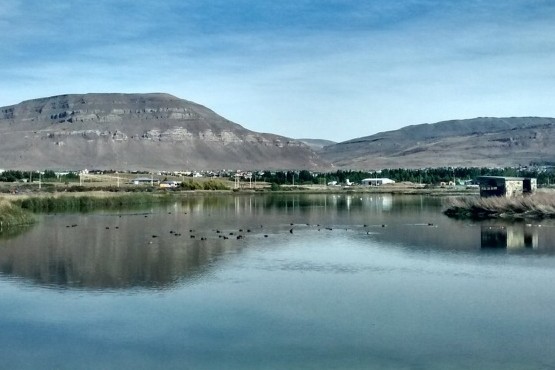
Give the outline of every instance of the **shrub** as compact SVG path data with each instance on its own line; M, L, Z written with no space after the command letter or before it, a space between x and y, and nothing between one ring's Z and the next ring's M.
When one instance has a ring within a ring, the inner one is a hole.
M460 217L473 217L477 218L500 217L529 217L540 218L555 217L555 193L536 193L531 195L514 197L509 198L503 197L490 197L484 198L478 197L452 198L447 201L444 213L449 216Z
M35 221L32 215L24 210L20 207L5 199L0 199L0 229L7 227L13 226L30 224Z

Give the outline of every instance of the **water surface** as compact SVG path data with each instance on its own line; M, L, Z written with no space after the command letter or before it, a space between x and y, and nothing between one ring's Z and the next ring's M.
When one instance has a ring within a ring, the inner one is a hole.
M550 286L555 277L554 223L549 221L504 223L497 221L477 223L449 219L441 214L441 199L418 196L292 195L266 196L189 197L170 205L141 210L79 214L41 215L40 222L29 230L0 238L0 354L6 368L45 368L308 369L555 369L555 355L551 350L555 341L555 294Z

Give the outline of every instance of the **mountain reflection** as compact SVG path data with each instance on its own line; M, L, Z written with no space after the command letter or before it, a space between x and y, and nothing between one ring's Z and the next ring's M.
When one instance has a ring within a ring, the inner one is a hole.
M554 253L555 223L550 220L528 224L524 222L488 221L480 223L453 220L441 214L441 199L422 196L394 196L386 194L273 194L269 195L197 196L184 197L174 204L152 207L143 213L105 212L80 214L41 215L38 223L24 232L17 231L0 239L0 276L48 287L102 290L131 288L164 289L193 282L217 270L218 265L249 246L270 245L273 249L291 241L301 244L318 233L325 233L325 238L340 238L342 242L349 243L354 235L359 240L370 240L382 247L401 246L408 249L461 251L502 248L512 251L525 250Z
M371 218L381 218L394 211L393 204L401 211L407 204L420 206L420 201L401 199L396 203L390 194L366 196L351 195L271 194L272 195L202 196L185 197L173 204L146 209L144 213L98 212L87 214L44 215L38 224L27 233L10 235L0 245L0 274L36 284L61 288L100 289L121 289L134 287L160 289L168 288L180 283L193 281L214 269L219 260L237 252L248 245L248 240L264 239L270 235L269 242L279 244L280 235L290 236L292 227L296 227L295 236L308 229L308 225L317 226L359 224L359 228ZM240 234L245 238L237 239Z
M115 289L137 287L161 289L170 287L184 279L191 280L209 270L220 255L242 249L241 243L224 243L219 237L203 240L191 239L191 235L180 235L168 232L169 219L160 215L136 216L122 216L75 215L71 219L76 226L65 225L56 219L63 216L54 216L46 219L31 231L16 238L9 239L0 245L0 274L21 278L26 281L46 286L91 289Z

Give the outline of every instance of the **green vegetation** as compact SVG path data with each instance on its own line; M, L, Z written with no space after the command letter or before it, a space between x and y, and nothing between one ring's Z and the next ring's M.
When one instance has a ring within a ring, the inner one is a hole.
M446 208L444 213L450 217L465 218L474 218L478 219L502 217L509 218L550 218L555 217L555 193L536 193L531 195L508 198L502 197L494 197L482 198L478 197L452 198L447 201Z
M536 177L539 185L555 184L555 172L548 172L537 170L521 170L514 168L495 168L459 167L455 168L447 167L441 168L411 169L397 168L399 169L384 169L378 172L374 171L361 171L343 170L327 173L312 173L306 170L298 171L264 171L263 175L256 175L256 179L280 185L292 185L325 184L331 181L336 181L343 184L348 178L351 183L360 183L362 179L378 177L383 178L389 178L397 182L409 182L427 184L437 184L444 182L452 181L455 179L461 180L474 179L480 176L499 176L522 177Z
M184 181L180 185L180 189L183 190L229 190L229 188L225 182L218 180L197 181L191 180L193 179L189 179Z
M131 193L129 194L108 196L104 195L64 196L30 197L15 201L22 208L34 212L66 212L71 211L84 212L99 209L110 209L140 205L147 205L157 203L168 202L176 199L170 194Z
M480 176L536 177L539 186L545 186L555 184L555 171L551 171L549 167L530 167L521 169L513 168L442 167L441 168L405 169L385 169L378 171L338 170L334 172L323 173L313 172L307 170L285 171L261 171L253 172L253 178L244 178L240 181L257 182L271 185L271 190L285 190L286 188L277 188L286 185L302 186L307 185L325 185L329 182L335 181L339 184L350 182L356 184L367 178L389 178L398 183L407 182L436 186L443 182L467 180L473 180ZM74 173L57 173L51 170L46 170L40 173L36 171L7 170L0 174L0 182L8 183L0 189L4 192L27 192L88 191L92 190L119 191L123 188L127 191L156 191L158 187L148 186L129 186L133 174L104 172L111 175L104 178L102 174L89 175L79 186L79 176ZM182 182L175 190L229 190L232 186L230 182L235 180L233 172L221 174L219 179L208 178L200 179L188 179ZM165 179L179 181L183 177L172 176ZM36 185L41 178L41 189ZM116 177L112 175L117 175L118 182L116 187Z
M13 226L26 225L31 224L35 221L33 216L29 212L24 210L17 205L5 199L0 199L0 229L8 228Z
M45 170L43 174L38 171L28 171L12 170L8 170L0 173L0 182L14 182L19 181L28 180L29 182L38 180L40 177L42 180L66 182L71 181L75 181L79 180L79 176L74 173L69 173L62 175L56 175L55 171L49 170Z

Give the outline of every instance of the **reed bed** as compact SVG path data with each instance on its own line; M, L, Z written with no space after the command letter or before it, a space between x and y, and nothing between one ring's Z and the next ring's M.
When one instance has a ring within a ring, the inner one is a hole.
M181 183L180 187L184 190L228 190L231 188L227 185L230 183L219 180L210 179L206 181L195 181L191 179L187 179Z
M447 216L456 217L487 218L505 217L508 218L551 218L555 217L555 193L541 193L540 192L530 195L507 198L503 197L490 197L486 198L476 197L471 197L451 198L446 201L446 208L444 212Z
M132 206L153 204L167 202L175 200L175 197L170 194L130 193L119 195L115 195L112 193L106 193L98 192L85 195L74 194L50 196L33 196L23 197L15 201L22 209L34 212L70 212L74 211L81 212L85 212L97 209L113 209Z
M27 225L31 224L35 222L33 215L29 212L24 210L20 207L12 202L4 198L0 198L0 230L14 226Z

